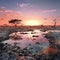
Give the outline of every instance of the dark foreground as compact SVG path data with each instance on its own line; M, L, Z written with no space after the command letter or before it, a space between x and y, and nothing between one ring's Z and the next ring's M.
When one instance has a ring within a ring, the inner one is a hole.
M54 54L52 49L52 51L49 52L48 49L46 52L42 51L40 53L36 53L35 55L35 53L31 53L27 48L27 47L23 49L19 48L21 47L16 46L16 44L13 46L10 45L6 43L5 44L1 43L0 44L0 60L60 60L60 51L56 50L57 51L54 50L55 51ZM50 46L49 48L51 48Z

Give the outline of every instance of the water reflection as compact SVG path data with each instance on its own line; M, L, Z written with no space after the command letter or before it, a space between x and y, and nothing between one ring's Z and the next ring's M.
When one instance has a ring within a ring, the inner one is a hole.
M39 42L40 43L42 47L48 47L49 45L48 40L45 38L44 38L43 34L44 33L39 30L36 30L32 31L27 31L21 32L17 32L17 35L23 39L21 39L15 40L10 38L9 40L3 42L6 43L14 45L12 44L16 43L22 48L28 47L29 44L33 45L37 42ZM16 34L14 33L13 33L8 36L14 36ZM32 35L32 33L33 33L33 34Z
M17 36L22 37L22 40L20 39L17 40L13 39L10 38L9 40L5 41L4 42L4 43L8 43L9 44L4 44L4 47L2 44L3 47L0 48L3 50L1 51L4 51L4 53L7 53L5 51L5 50L8 52L7 54L11 54L9 55L8 55L10 58L8 60L12 58L13 60L13 57L17 58L18 58L18 60L23 57L25 58L23 60L25 59L26 60L30 60L32 59L26 59L26 56L27 58L31 57L29 58L35 58L33 60L60 60L60 44L59 46L60 42L60 32L53 30L55 31L52 31L42 32L38 30L39 31L30 31L24 32L26 31L22 32L17 32ZM15 34L16 33L12 33L11 35L10 33L10 36L14 36ZM54 40L56 40L56 45L54 41ZM5 54L3 54L3 55L4 57ZM52 43L53 40L54 43ZM2 48L6 48L4 49L3 49ZM13 56L11 57L9 56ZM16 60L15 58L14 60ZM44 36L45 35L47 36ZM49 39L46 39L47 38ZM52 44L49 44L50 43ZM22 48L24 49L21 49ZM15 55L16 54L18 55Z

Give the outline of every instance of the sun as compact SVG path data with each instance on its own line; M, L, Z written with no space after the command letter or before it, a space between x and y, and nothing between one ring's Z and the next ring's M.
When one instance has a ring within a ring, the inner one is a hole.
M40 25L40 22L37 20L27 20L25 23L25 25L30 26L36 26Z

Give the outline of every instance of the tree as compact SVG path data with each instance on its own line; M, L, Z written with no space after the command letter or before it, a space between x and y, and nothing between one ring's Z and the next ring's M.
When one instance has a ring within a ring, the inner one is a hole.
M21 21L21 20L16 19L12 19L8 22L15 25L16 28L18 23L19 24Z
M56 19L53 20L54 24L54 29L56 29L56 22L57 24Z
M22 20L15 19L11 19L9 22L9 23L14 24L15 27L17 27L17 24L21 23ZM17 38L17 35L15 31L15 37L13 38Z

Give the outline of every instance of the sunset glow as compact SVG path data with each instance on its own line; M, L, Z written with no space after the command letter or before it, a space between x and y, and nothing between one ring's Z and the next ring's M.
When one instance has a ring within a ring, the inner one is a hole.
M0 0L0 60L60 60L60 0Z
M25 25L32 26L42 25L41 24L38 20L27 20L25 23Z
M4 1L6 0L1 0L0 3L0 25L8 24L9 25L8 21L12 19L21 19L22 20L22 24L25 25L33 25L31 26L38 25L42 25L40 24L47 25L54 25L54 21L52 20L56 19L57 25L60 25L60 0L56 1L58 0L31 0L33 1L29 0L8 0Z

